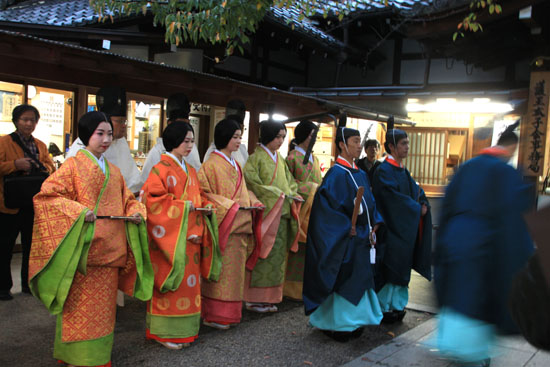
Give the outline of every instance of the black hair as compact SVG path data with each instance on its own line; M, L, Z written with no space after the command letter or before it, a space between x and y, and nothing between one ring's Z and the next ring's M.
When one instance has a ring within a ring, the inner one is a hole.
M380 146L380 144L377 139L370 139L366 140L364 147L365 150L371 146L375 146L379 148Z
M289 153L294 150L295 150L295 149L298 144L297 145L296 140L295 138L293 139L289 142L288 153Z
M17 122L20 118L22 114L28 111L30 111L34 112L37 122L40 118L39 110L35 107L31 105L27 104L22 104L15 107L12 112L12 119L13 123L17 126Z
M246 107L243 101L242 101L238 99L233 99L228 102L226 106L226 118L233 117L233 119L237 122L242 125L244 122L244 120L246 112Z
M294 132L296 144L300 144L306 140L310 134L312 130L314 130L317 126L312 122L308 120L302 120L296 127Z
M78 136L84 145L88 147L89 140L101 122L107 122L113 129L112 123L109 117L105 113L97 111L88 112L81 117L78 122Z
M391 154L389 146L390 144L394 145L395 150L399 141L408 137L406 132L402 130L394 128L394 120L393 116L390 116L387 123L387 133L386 131L384 146L387 153Z
M173 121L179 119L188 119L190 111L190 103L186 95L182 93L177 93L170 96L167 101L166 109L166 113L168 120Z
M193 128L189 123L181 121L175 121L166 126L162 134L163 143L165 148L167 152L171 152L174 149L180 146L185 139L189 131L194 132Z
M521 120L517 120L516 122L508 126L504 131L499 137L497 143L497 145L502 146L508 146L516 144L520 141L514 131L519 125L520 121Z
M342 142L346 145L349 138L355 136L360 136L360 132L358 130L350 128L342 127L337 127L335 143L337 148L340 153L341 149L338 143Z
M265 120L260 123L260 143L266 145L275 139L281 130L286 130L286 126L282 123L277 121L271 120Z
M214 141L215 145L218 150L223 149L226 147L234 135L236 131L241 129L240 125L236 121L227 118L222 120L215 126L214 137Z
M126 93L124 88L118 87L109 86L101 88L97 93L96 96L96 104L98 111L99 111L111 116L127 116L127 108Z

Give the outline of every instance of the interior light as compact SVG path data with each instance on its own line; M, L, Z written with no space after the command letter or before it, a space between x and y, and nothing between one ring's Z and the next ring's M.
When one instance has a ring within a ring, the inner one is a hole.
M27 93L27 97L28 99L32 99L36 96L37 90L36 92L36 87L32 85L29 85L28 88Z
M474 98L473 101L475 103L482 103L480 104L487 103L488 103L492 100L489 98Z

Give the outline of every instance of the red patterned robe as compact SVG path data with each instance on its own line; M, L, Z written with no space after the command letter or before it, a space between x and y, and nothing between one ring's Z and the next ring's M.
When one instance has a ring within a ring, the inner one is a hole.
M257 259L254 249L258 250L261 245L261 236L260 231L262 211L254 210L239 210L249 207L262 205L253 193L247 189L240 166L237 161L235 168L225 156L215 151L201 167L198 175L201 187L205 194L217 207L216 215L220 222L219 227L219 237L222 254L222 267L220 277L217 282L203 281L202 285L203 307L202 313L205 321L223 324L231 324L241 322L246 264L251 271ZM252 230L255 223L256 232Z
M150 253L155 275L153 296L147 307L147 337L165 342L184 343L192 342L197 338L200 325L201 305L201 294L200 277L213 280L218 280L221 264L219 247L217 241L217 225L215 213L210 218L199 211L190 211L190 201L196 209L211 206L200 188L195 169L183 162L187 168L187 173L172 155L163 154L159 163L153 167L143 187L142 200L147 208L148 219L147 226L150 239ZM201 237L202 241L199 245L188 240L193 236Z

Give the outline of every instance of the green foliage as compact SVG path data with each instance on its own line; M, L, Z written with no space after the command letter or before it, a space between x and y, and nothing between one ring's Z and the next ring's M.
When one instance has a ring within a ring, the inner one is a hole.
M469 8L470 8L470 13L466 16L463 19L457 26L457 31L453 35L453 41L457 41L456 40L458 36L464 37L465 36L464 32L467 31L472 32L483 31L483 27L477 20L477 16L485 11L488 11L490 15L502 13L502 8L500 4L498 4L496 0L471 0Z
M113 16L124 16L152 14L154 25L165 27L165 39L167 43L178 45L190 41L196 44L201 41L213 44L220 44L225 45L226 55L231 55L236 48L243 54L243 44L250 42L250 37L256 30L269 9L273 6L281 9L295 7L299 12L298 20L302 21L313 15L322 15L326 18L330 16L342 20L361 3L366 4L374 2L388 4L388 0L342 0L334 2L334 6L329 8L326 1L316 0L160 0L156 1L136 0L90 0L90 4L99 17L100 22L114 21ZM289 24L292 19L286 19ZM290 26L294 30L294 23Z

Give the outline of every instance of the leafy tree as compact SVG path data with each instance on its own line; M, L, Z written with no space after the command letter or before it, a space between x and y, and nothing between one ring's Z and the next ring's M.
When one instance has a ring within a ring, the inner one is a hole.
M91 6L99 16L101 21L114 21L114 17L151 13L154 17L154 24L164 26L166 30L165 39L167 43L178 45L188 41L195 43L203 41L213 44L226 44L226 55L230 55L237 49L243 52L242 45L250 42L250 35L254 33L267 12L271 7L286 8L294 7L299 10L298 21L304 21L306 17L316 14L322 15L326 18L330 15L342 20L347 14L361 5L375 2L388 4L388 0L341 0L336 2L332 1L330 7L327 0L160 0L156 1L136 0L90 0Z
M478 15L484 11L488 11L490 15L502 13L502 9L501 5L497 3L497 0L471 0L469 8L470 8L470 11L457 26L457 31L453 35L453 41L457 41L456 40L458 36L464 37L464 31L468 31L472 32L483 31L483 27L477 20Z

